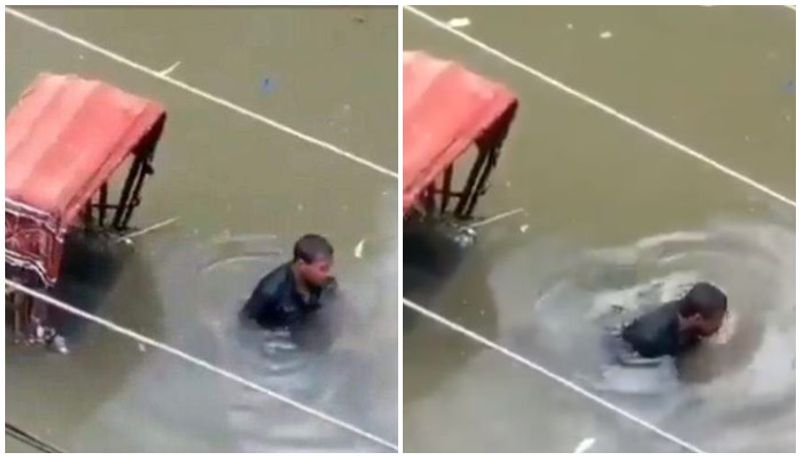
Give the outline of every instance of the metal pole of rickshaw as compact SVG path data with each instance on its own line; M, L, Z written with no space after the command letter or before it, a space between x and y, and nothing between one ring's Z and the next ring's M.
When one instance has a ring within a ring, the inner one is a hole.
M141 154L137 154L125 181L116 209L112 225L113 229L122 230L122 224L121 226L122 219L125 213L134 181L142 165L143 157Z

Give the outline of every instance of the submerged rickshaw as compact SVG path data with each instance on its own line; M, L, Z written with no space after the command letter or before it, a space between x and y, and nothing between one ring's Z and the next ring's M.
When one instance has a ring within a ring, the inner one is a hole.
M518 103L516 96L502 85L487 79L452 61L441 60L419 50L403 53L403 210L405 223L421 217L466 222L472 219L478 201L487 191L491 174L497 164L501 148L515 114ZM458 163L466 161L471 154L475 158L460 183L453 177L458 174Z
M139 206L145 177L152 174L155 148L164 127L166 112L161 104L126 92L102 81L83 79L74 75L40 74L26 90L6 118L6 194L5 198L6 254L6 278L26 286L46 291L54 287L59 279L66 236L72 231L79 230L121 235L127 231L134 211ZM47 321L47 307L28 295L6 285L6 303L13 316L14 340L32 343L51 343L58 335ZM128 172L118 195L110 196L109 181L126 163Z

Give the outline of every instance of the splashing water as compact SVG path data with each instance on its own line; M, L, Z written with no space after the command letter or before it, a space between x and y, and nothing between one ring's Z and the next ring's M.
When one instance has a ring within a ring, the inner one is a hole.
M707 448L734 438L739 443L759 442L758 434L767 432L779 442L793 443L793 437L780 435L781 424L794 421L795 293L794 227L739 221L719 221L700 231L689 231L654 235L627 245L580 252L542 242L520 248L493 270L491 284L496 303L524 303L525 297L530 306L504 307L498 330L514 349L529 355L548 367L602 393L628 409L691 436L699 428L706 430L699 439L714 440ZM682 296L693 283L700 280L712 282L728 293L730 313L720 334L678 361L667 358L644 368L608 365L608 355L602 342L608 331L659 304ZM541 266L523 283L510 279L529 269L531 257ZM757 427L742 417L760 417ZM531 301L531 290L537 291Z

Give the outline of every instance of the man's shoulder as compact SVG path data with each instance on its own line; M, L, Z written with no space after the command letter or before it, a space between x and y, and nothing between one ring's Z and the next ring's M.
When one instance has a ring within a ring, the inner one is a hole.
M677 307L672 301L661 305L645 313L626 326L622 332L623 338L631 344L641 353L660 352L668 350L667 346L670 346L676 335L673 335L674 325L677 318Z
M271 295L279 293L285 285L289 277L291 263L287 262L277 267L271 271L260 280L257 286L257 288L262 295Z
M660 327L668 324L677 317L677 302L667 302L650 309L635 320L647 326L653 326Z

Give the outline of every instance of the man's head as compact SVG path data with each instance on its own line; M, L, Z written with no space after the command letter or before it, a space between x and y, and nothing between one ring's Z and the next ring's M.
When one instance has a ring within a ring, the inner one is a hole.
M727 311L727 297L720 289L708 283L702 282L694 285L690 290L679 302L679 312L684 329L688 330L699 337L708 337L719 331Z
M324 237L314 234L307 234L300 238L295 244L293 250L293 262L296 266L300 278L308 284L317 287L322 287L328 284L333 278L332 271L334 249Z

